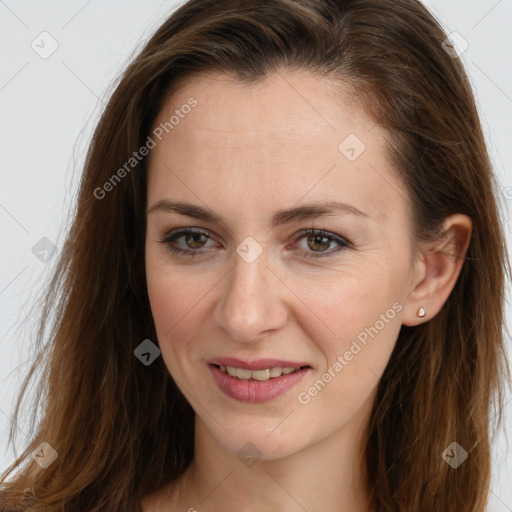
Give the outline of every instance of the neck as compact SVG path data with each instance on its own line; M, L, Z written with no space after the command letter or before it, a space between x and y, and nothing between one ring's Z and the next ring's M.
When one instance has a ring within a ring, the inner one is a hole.
M243 463L237 454L229 451L219 443L199 416L195 418L195 455L192 463L176 484L180 492L179 499L179 510L216 511L226 510L234 506L248 512L261 512L271 510L286 512L321 510L325 512L368 512L368 492L361 476L361 455L364 449L366 429L361 427L368 424L374 394L348 423L328 437L308 446L285 457L277 459L254 458L252 462Z

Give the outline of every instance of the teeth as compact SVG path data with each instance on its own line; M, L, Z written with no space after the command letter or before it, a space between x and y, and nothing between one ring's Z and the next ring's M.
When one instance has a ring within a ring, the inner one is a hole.
M265 370L252 371L251 374L252 378L256 380L262 381L267 380L270 378L270 369L263 369Z
M283 370L279 367L274 368L270 369L270 376L271 378L278 377L281 375L282 371Z
M251 378L251 376L252 372L250 370L238 369L237 367L236 372L236 376L240 379L247 380Z
M285 368L277 367L266 369L252 371L244 369L236 368L228 366L219 365L221 370L226 373L227 372L231 376L236 377L243 380L248 380L252 379L260 381L263 381L278 377L284 374L285 375L292 373L300 369L301 368L295 368L287 367Z

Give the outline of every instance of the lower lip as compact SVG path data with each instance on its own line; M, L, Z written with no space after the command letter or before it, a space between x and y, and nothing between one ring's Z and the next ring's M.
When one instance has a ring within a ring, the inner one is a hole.
M259 403L267 401L277 397L283 394L297 384L312 368L304 368L293 373L274 378L271 378L265 381L251 380L244 380L233 377L223 371L215 365L207 364L218 387L228 396L234 399L245 402Z

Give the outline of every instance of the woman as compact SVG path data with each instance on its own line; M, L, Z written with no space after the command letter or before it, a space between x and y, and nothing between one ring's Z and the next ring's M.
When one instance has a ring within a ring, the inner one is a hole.
M502 385L509 374L503 346L504 281L510 270L495 195L495 184L470 84L458 59L445 50L446 33L420 3L414 0L190 1L169 17L125 71L95 131L84 170L75 218L43 311L41 337L51 310L57 313L43 379L45 412L32 443L9 470L21 467L13 480L4 482L0 502L5 510L142 511L220 511L234 506L245 511L485 511L490 479L489 404L502 401Z

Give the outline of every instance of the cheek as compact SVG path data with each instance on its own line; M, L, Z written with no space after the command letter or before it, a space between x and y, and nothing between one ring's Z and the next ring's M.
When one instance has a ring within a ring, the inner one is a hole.
M146 258L146 272L148 295L159 344L163 359L170 373L178 378L188 367L201 358L202 345L192 341L202 338L200 332L211 313L208 300L209 294L213 292L218 279L207 272L202 273L196 268L179 267L171 264L168 260L154 252L148 251Z
M160 344L163 353L178 344L178 340L187 340L186 332L198 324L194 320L200 312L201 304L200 299L204 292L198 280L194 279L194 285L175 269L157 261L152 261L148 255L146 270L148 295L153 318ZM170 339L176 340L176 343L169 344Z
M155 325L161 356L168 371L175 379L182 379L181 375L184 368L182 362L191 359L191 348L186 340L194 338L193 328L201 323L194 321L194 312L197 316L197 311L189 305L189 293L182 293L183 288L177 285L175 280L160 278L155 274L148 282L148 292L152 314Z
M150 242L146 244L146 271L147 289L153 317L159 335L171 335L181 324L180 319L186 320L189 314L194 314L194 306L200 300L202 286L201 279L192 276L192 271L184 268L179 268L171 263L169 258L161 248L153 247Z
M319 367L314 378L297 390L297 401L307 407L308 414L324 418L328 424L339 425L346 423L372 396L392 353L401 325L401 303L396 299L395 287L378 288L379 280L366 283L363 279L352 282L348 280L339 280L337 285L326 289L316 302L318 309L314 309L323 322L310 312L303 311L311 321L310 327L315 322L317 326L326 324L330 329L323 328L322 333L311 329L309 335L324 356L324 364ZM319 431L325 427L318 425Z
M364 275L360 272L344 272L337 277L336 281L332 280L321 282L314 288L309 288L301 315L303 327L317 344L324 354L329 368L338 358L346 353L347 366L371 368L378 375L384 368L394 347L401 325L403 307L401 295L400 276L388 267L376 266Z

